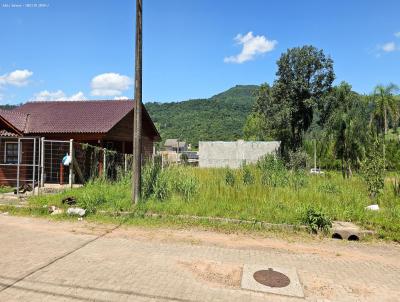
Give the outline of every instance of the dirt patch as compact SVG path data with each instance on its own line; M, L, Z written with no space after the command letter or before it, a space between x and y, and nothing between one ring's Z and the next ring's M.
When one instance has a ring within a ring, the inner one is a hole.
M351 261L365 262L366 261L379 262L383 264L399 266L398 257L400 250L400 245L389 243L355 243L344 241L337 241L330 239L321 239L317 237L310 238L294 235L288 238L278 238L248 234L227 234L209 231L195 229L187 230L180 230L163 228L157 229L149 229L138 227L124 226L107 236L139 240L154 240L166 243L180 243L196 245L211 245L220 246L225 248L244 249L256 249L261 250L270 249L279 252L298 254L310 254L334 260L339 255L343 258L351 259Z
M332 285L326 280L325 280L318 278L313 278L309 280L307 280L307 285L304 285L304 289L306 294L306 296L312 296L314 295L321 298L327 299L331 299L335 297L335 291Z
M187 262L189 261L178 261L178 264L191 272L195 277L198 280L219 286L234 288L240 288L241 279L242 273L242 267L238 265L226 263L220 263L216 262L204 261L198 260L200 261Z

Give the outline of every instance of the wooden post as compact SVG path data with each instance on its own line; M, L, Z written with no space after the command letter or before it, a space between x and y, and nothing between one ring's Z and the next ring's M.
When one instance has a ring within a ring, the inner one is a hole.
M70 139L69 154L71 158L71 161L69 165L69 187L72 188L73 186L73 159L74 161L73 139Z
M133 163L132 194L132 200L135 204L139 202L141 195L141 180L142 140L141 142L142 136L142 0L136 0L136 33L135 56L135 80L134 113L133 153L134 159Z
M64 183L64 168L63 163L60 163L60 185L63 185Z
M99 162L98 171L98 172L100 178L103 174L103 164L100 160Z

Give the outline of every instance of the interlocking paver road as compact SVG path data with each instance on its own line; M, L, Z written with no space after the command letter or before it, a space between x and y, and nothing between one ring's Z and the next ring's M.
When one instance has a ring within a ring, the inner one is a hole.
M0 301L193 301L301 301L302 299L242 290L238 283L240 275L230 272L237 272L245 264L264 264L296 268L305 293L305 301L400 301L400 249L398 245L385 243L353 243L329 240L312 240L299 236L288 240L240 235L230 235L194 230L145 229L134 227L103 225L95 225L84 222L52 222L41 219L14 217L0 214Z

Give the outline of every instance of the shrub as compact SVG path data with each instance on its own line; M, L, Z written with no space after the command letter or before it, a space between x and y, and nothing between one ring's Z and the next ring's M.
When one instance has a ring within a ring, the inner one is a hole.
M262 171L276 171L285 170L285 167L283 161L279 158L272 154L269 154L265 156L258 160L257 165L258 168Z
M225 183L230 186L232 187L234 186L236 181L235 176L232 170L228 168L227 168L225 172Z
M310 160L309 156L306 152L301 150L296 150L298 151L289 151L288 157L287 168L296 171L307 168L307 164Z
M288 174L284 164L282 160L271 154L269 154L260 159L257 163L257 167L261 170L261 180L262 184L273 187L284 186L288 185L289 181Z
M242 170L243 184L248 185L254 184L255 178L250 169L248 166L244 165L242 168Z
M311 232L316 233L319 231L327 232L332 225L330 218L325 215L322 211L315 210L314 208L308 208L304 214L302 221L307 225Z

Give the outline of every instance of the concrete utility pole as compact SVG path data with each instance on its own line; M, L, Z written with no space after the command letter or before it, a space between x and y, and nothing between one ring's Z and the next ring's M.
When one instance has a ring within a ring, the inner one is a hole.
M141 196L141 171L142 149L142 0L136 0L136 33L135 56L135 88L134 103L133 148L133 158L132 200L136 205L139 201Z

